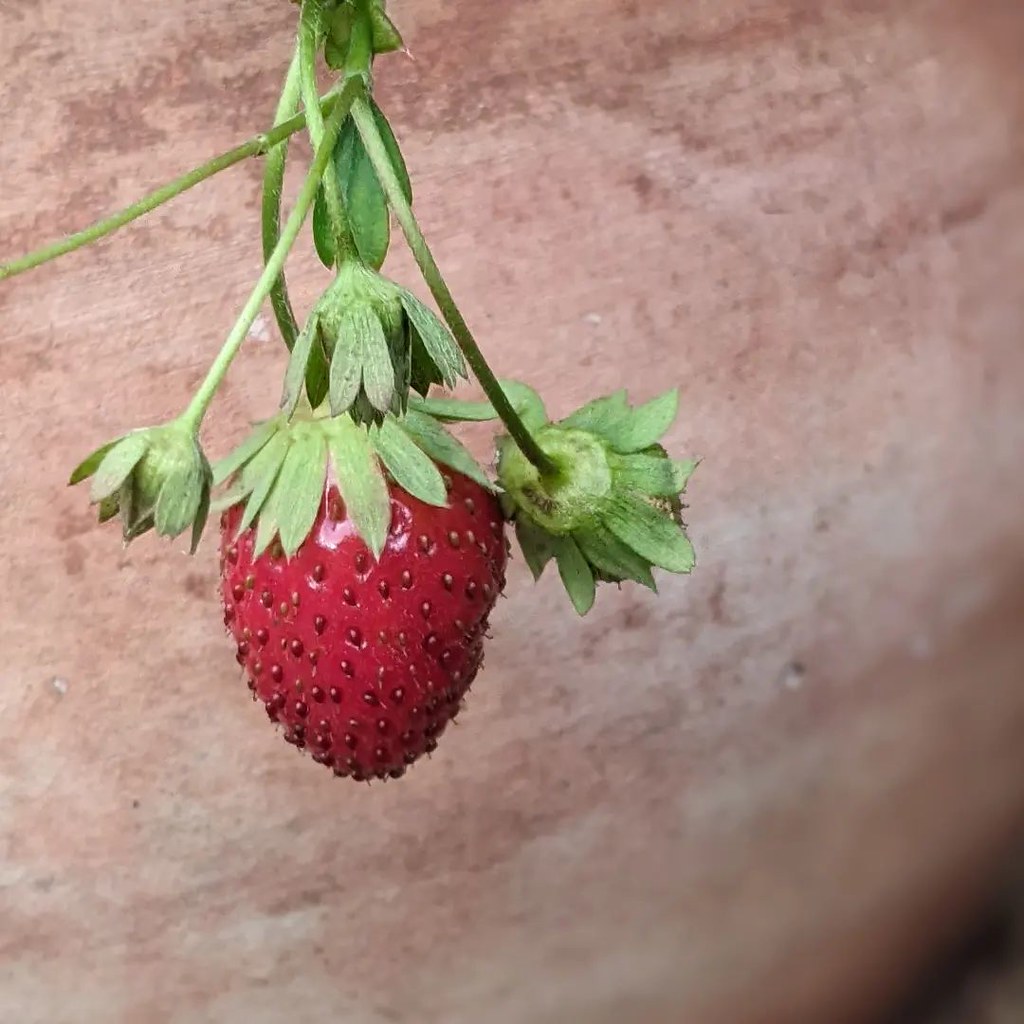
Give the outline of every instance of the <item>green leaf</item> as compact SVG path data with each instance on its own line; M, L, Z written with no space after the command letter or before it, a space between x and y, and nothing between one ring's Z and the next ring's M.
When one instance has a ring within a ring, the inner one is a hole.
M194 522L202 499L203 484L202 469L198 459L190 465L182 466L168 474L162 485L156 502L154 518L155 527L158 534L168 537L176 537Z
M388 418L381 424L380 429L371 435L371 440L382 462L397 484L414 497L430 505L444 508L448 503L446 490L442 476L436 465L392 418Z
M259 423L244 441L224 458L218 461L213 468L213 484L219 486L234 475L241 467L247 463L261 450L278 428L280 421L275 417Z
M206 482L193 524L190 547L190 552L193 556L198 549L209 515L211 503L211 494L210 489L211 479Z
M286 372L281 407L288 419L293 415L301 396L313 345L318 333L320 313L315 308L311 313L292 350Z
M433 312L409 292L401 289L400 294L403 307L413 327L421 340L428 355L440 372L446 386L454 387L459 377L466 378L466 366L462 354L448 330Z
M317 191L314 205L312 219L312 230L315 249L320 260L328 268L334 267L336 260L334 235L323 185Z
M149 439L144 433L130 434L118 442L105 453L95 473L90 491L90 501L95 504L101 502L118 491L144 456L149 446Z
M677 416L679 400L678 389L672 389L649 402L632 410L626 420L615 429L613 437L609 437L609 441L616 450L623 453L638 452L656 443L669 429Z
M636 454L616 459L614 466L616 483L628 489L656 497L675 497L684 491L688 480L696 465L696 462L682 462L669 459L663 449L660 455Z
M494 490L493 485L467 449L439 423L430 417L411 409L399 424L418 446L436 462L449 467L472 479L489 490Z
M630 413L626 398L626 393L624 389L605 397L600 398L587 404L562 421L563 426L586 431L593 433L611 443L614 437L622 427Z
M119 499L117 495L113 495L99 503L98 522L102 525L114 518L119 513Z
M362 538L378 559L383 551L390 527L391 519L390 497L384 476L375 456L367 431L344 416L336 420L329 444L339 491L345 503L348 515Z
M372 323L375 319L373 312L364 306L356 306L347 311L342 318L331 361L329 391L332 416L339 416L350 408L359 393L363 371L363 339L372 329Z
M294 440L282 466L274 489L281 494L274 502L282 546L289 557L295 554L312 529L324 492L326 472L326 450L323 435L317 431Z
M266 445L243 470L243 485L249 489L249 498L237 529L238 536L249 528L261 512L271 493L289 449L290 443L288 433L278 432L270 439Z
M588 563L571 537L552 538L555 544L555 554L561 579L576 610L581 616L586 615L593 606L596 590L595 578Z
M369 315L361 320L358 328L363 332L360 342L362 357L362 386L372 407L382 413L387 412L393 403L395 388L395 375L391 351L382 325L376 314L369 310Z
M349 226L359 254L365 262L375 269L379 269L385 260L390 242L390 213L386 198L353 120L349 117L343 126L334 151L334 159L341 196L349 221Z
M402 192L407 202L411 204L413 200L412 186L407 166L400 148L389 121L374 100L370 98L370 105L386 150L399 181Z
M515 522L516 536L526 562L535 580L539 580L547 564L555 554L556 543L552 537L544 531L535 527L522 517L518 517Z
M648 561L628 547L606 528L597 523L573 534L583 554L603 578L613 581L632 580L657 593L657 586Z
M258 558L270 547L278 533L278 507L284 496L283 491L275 486L261 509L256 529L256 535L253 550L254 557Z
M332 13L325 42L325 59L329 67L335 70L341 70L344 66L348 54L352 31L356 14L355 8L351 4L343 2Z
M369 8L372 38L372 49L375 54L383 54L400 50L404 48L404 43L398 30L380 6L374 3Z
M639 497L628 495L614 494L608 501L601 518L610 531L630 548L653 564L675 573L689 573L696 563L693 546L683 530L670 518Z
M412 406L422 412L442 420L453 422L463 421L470 422L490 421L499 418L490 401L468 401L457 399L422 398L411 400ZM529 386L513 380L501 380L500 385L509 401L528 429L537 429L547 423L547 417L541 397Z
M102 445L85 458L72 472L69 481L69 486L75 485L90 477L95 473L105 457L124 438L121 437Z

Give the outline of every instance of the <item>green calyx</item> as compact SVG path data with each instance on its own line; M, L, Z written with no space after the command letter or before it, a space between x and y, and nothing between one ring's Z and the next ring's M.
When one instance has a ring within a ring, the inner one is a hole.
M423 503L443 507L447 502L446 484L439 466L447 466L491 489L491 482L466 449L432 417L412 410L400 419L391 415L369 428L346 415L332 416L326 411L301 410L291 418L283 414L257 425L242 445L214 467L214 483L227 485L216 507L244 506L237 532L256 527L255 554L262 554L277 540L286 556L294 555L310 532L328 484L336 487L354 527L378 559L383 550L391 520L389 480Z
M681 499L696 463L672 460L659 442L675 419L679 395L673 390L640 407L630 407L624 390L589 403L558 423L549 422L539 396L523 385L502 381L502 389L554 466L550 472L540 473L508 436L498 439L498 475L506 515L513 520L523 555L536 579L554 557L569 596L580 615L592 608L597 583L633 581L656 590L652 569L658 567L674 573L689 573L695 565L694 551L683 524ZM484 420L495 416L489 404L427 399L419 407L445 419Z
M105 522L119 515L122 520L124 541L128 543L149 530L172 539L191 527L191 551L195 553L208 516L213 473L196 435L185 422L176 421L163 426L134 431L95 450L73 471L69 483L74 485L91 478L90 500L99 507L99 522Z
M401 415L407 409L410 387L424 395L432 384L441 383L451 387L466 374L465 360L447 329L421 301L354 258L341 264L337 276L314 307L292 351L281 404L286 415L294 415L305 387L311 408L318 408L327 397L333 416L349 413L357 423L381 423L387 414Z

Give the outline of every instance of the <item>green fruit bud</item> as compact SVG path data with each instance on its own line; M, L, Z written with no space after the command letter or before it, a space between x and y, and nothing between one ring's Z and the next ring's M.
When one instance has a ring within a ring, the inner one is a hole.
M167 425L135 431L95 451L75 469L69 482L76 484L91 477L90 502L99 506L100 521L104 522L119 514L122 520L124 538L127 543L153 528L162 536L175 537L192 527L192 550L198 545L209 511L212 471L198 440L189 427L178 420Z

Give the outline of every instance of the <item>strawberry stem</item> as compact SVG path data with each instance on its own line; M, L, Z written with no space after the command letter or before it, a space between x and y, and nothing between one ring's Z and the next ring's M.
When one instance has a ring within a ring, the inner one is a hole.
M316 56L320 39L323 14L320 0L302 0L298 44L301 91L304 105L307 111L307 123L310 139L314 148L319 148L324 132L324 122L319 106L316 77ZM341 197L340 187L335 163L332 159L327 162L323 179L323 189L332 230L336 263L340 264L346 259L358 255Z
M261 221L262 245L264 264L270 259L280 237L281 202L289 145L287 138L268 152L265 159L262 192ZM294 345L299 329L289 298L284 272L274 282L270 295L272 307L280 332L289 351ZM288 70L275 116L275 126L285 123L295 115L300 91L300 70L298 46L297 46Z
M556 472L555 465L538 444L507 398L458 308L427 243L409 202L406 198L370 107L363 95L359 95L352 104L351 115L382 187L426 282L468 363L481 385L494 410L523 454L544 477Z
M308 173L295 204L285 224L280 237L255 287L205 379L181 418L193 431L197 431L216 391L267 297L280 276L289 253L313 204L326 168L331 160L335 143L355 97L361 88L361 82L354 79L347 82L332 109Z
M10 278L84 247L107 236L209 178L249 158L267 155L280 143L302 129L306 124L306 113L302 112L264 133L260 133L247 141L215 157L154 191L130 206L84 229L61 240L47 245L13 261L0 265L0 281ZM322 98L320 108L323 113L329 113L339 100L339 93L333 91Z

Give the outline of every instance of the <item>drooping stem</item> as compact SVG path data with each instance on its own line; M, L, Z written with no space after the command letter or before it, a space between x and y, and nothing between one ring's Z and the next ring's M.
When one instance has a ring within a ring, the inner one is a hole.
M505 395L456 304L425 239L410 205L405 196L370 107L362 95L353 102L351 113L374 169L426 282L466 359L499 417L524 456L543 474L554 473L555 465L537 443Z
M298 43L299 69L302 99L307 111L307 123L310 138L314 148L319 148L324 132L324 122L319 110L316 77L316 57L322 17L321 0L303 0L301 11ZM324 194L333 236L336 263L341 263L345 258L356 254L356 249L342 201L336 167L332 159L327 165L323 182Z
M0 281L13 277L88 245L114 232L209 178L249 158L267 154L278 144L303 128L306 123L306 113L302 112L290 118L268 132L262 133L216 157L163 186L126 208L78 232L8 263L0 265ZM328 115L338 99L338 93L323 97L320 110Z
M270 259L280 237L281 203L290 140L286 139L267 153L264 164L261 212L261 231L264 264ZM299 329L289 298L285 276L283 271L271 288L270 299L277 324L287 348L291 350L299 333ZM285 79L275 118L275 126L287 121L295 114L300 91L299 56L297 45Z
M193 431L197 431L217 389L284 266L287 257L313 204L326 168L332 156L335 143L354 98L361 91L361 83L353 80L346 83L326 122L324 133L296 202L285 224L280 237L254 289L205 379L181 418Z

